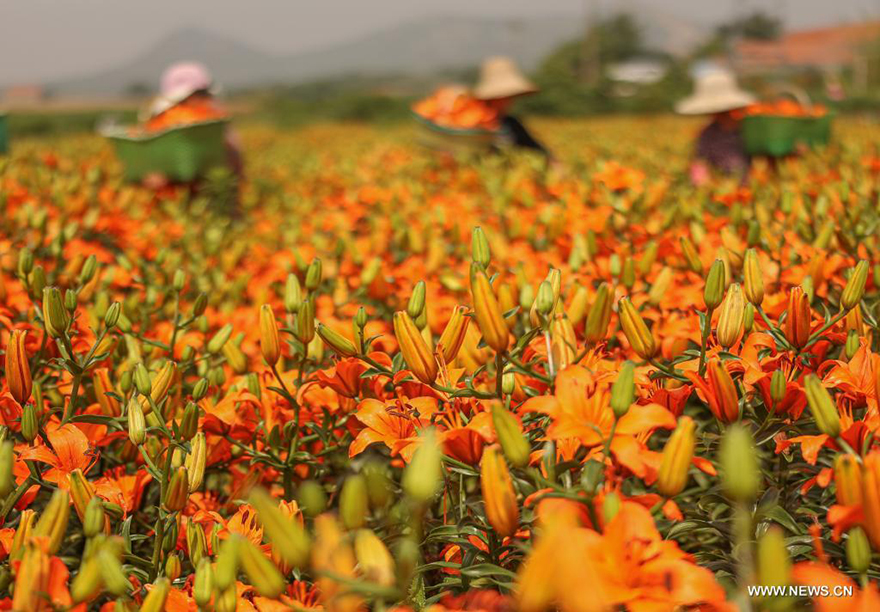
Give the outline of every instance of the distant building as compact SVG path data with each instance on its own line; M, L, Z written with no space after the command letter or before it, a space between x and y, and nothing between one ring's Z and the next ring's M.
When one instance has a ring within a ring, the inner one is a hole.
M614 82L614 94L621 97L628 97L636 94L640 87L656 83L663 79L669 69L667 63L651 59L637 59L610 65L606 70L606 77Z
M860 62L864 61L864 50L866 46L880 39L880 20L862 23L790 32L773 41L741 40L734 43L731 56L732 65L740 74L753 74L815 69L824 72L836 72L845 68L858 68Z
M39 85L19 85L6 88L3 92L3 103L13 106L34 104L43 100L46 98L46 92L44 87Z

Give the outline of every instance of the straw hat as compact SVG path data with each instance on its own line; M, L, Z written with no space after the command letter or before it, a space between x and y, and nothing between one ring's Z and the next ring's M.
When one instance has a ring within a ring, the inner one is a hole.
M738 87L735 77L731 72L721 69L716 69L697 78L694 94L677 103L675 109L678 113L688 115L713 114L733 110L747 106L755 101L754 96Z
M529 94L537 92L538 88L521 73L514 62L508 57L499 56L486 59L481 66L480 79L473 91L474 96L479 99L486 100L505 98Z
M198 91L208 91L213 93L213 79L206 67L199 62L179 62L166 69L161 76L160 87L160 97L174 105L182 101Z

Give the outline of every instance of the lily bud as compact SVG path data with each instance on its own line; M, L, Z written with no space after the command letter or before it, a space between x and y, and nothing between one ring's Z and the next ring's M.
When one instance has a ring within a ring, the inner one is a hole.
M83 520L82 519L84 533L87 537L92 538L103 532L107 521L106 514L102 502L97 496L93 496L87 504Z
M772 526L758 539L756 560L758 583L764 585L782 586L791 583L791 560L785 543L785 539L780 528L776 526Z
M546 318L552 311L554 307L555 301L551 284L545 280L539 286L537 295L534 306L538 313L539 313Z
M875 550L880 549L880 452L869 452L863 463L862 478L862 506L864 514L863 525Z
M680 243L686 263L689 269L697 274L703 274L703 266L696 248L691 240L684 236L680 238Z
M472 238L472 258L474 262L479 264L483 269L487 268L490 262L491 258L490 248L486 237L481 227L477 226L473 229Z
M395 568L393 558L384 543L377 537L373 531L366 529L359 529L355 535L354 550L356 559L365 579L373 583L388 587L393 586L395 579Z
M289 313L295 313L298 311L302 298L300 283L298 277L293 274L289 274L286 279L284 297L284 302L285 310Z
M162 505L170 512L182 510L186 505L188 498L189 479L187 467L179 466L174 472L170 478Z
M200 378L195 384L193 388L192 395L194 401L198 402L206 396L209 389L209 381L205 378Z
M176 374L176 364L171 361L166 361L156 374L151 383L150 390L150 396L152 402L142 395L138 400L145 415L151 413L153 404L158 406L166 397L170 389Z
M784 329L785 336L789 343L797 349L801 349L807 344L810 335L811 315L808 298L801 287L793 287L789 294L789 301L786 319Z
M695 442L695 423L689 416L681 416L676 427L663 449L660 469L658 474L657 485L659 491L666 497L673 497L681 493L687 482L689 468L694 454Z
M849 331L847 336L844 353L846 360L851 360L855 355L860 345L860 339L858 334L854 331Z
M322 262L318 257L312 259L306 272L305 281L306 289L310 291L317 289L321 282L322 278Z
M296 337L302 344L306 345L310 343L315 336L315 317L314 305L311 300L307 299L302 301L297 313L296 322Z
M163 612L165 609L165 605L171 586L170 581L165 577L161 577L156 579L140 607L139 612Z
M861 527L856 526L850 529L847 535L846 548L846 553L847 563L850 569L860 574L864 574L870 566L871 560L871 550L866 533Z
M710 268L706 278L704 290L704 301L709 311L715 310L721 303L724 297L726 285L726 272L724 262L720 259L716 259Z
M311 544L309 536L301 524L285 515L278 507L277 502L261 489L254 489L251 493L250 502L257 512L267 538L272 543L273 549L285 564L294 567L304 567L308 561Z
M618 303L620 322L623 331L633 350L641 357L647 360L652 358L656 351L656 344L652 334L639 313L628 298L624 297Z
M221 543L217 554L214 575L215 585L219 591L224 591L235 584L239 566L239 553L241 537L237 534L233 534Z
M233 342L227 342L223 347L221 351L227 362L235 374L244 374L248 369L247 358L240 348Z
M755 311L755 307L750 302L746 302L744 310L743 323L743 328L746 336L752 331L754 323Z
M83 560L77 574L71 582L70 587L70 596L74 603L79 603L88 601L98 596L102 588L103 584L101 565L97 555L96 555Z
M214 590L214 582L213 569L209 559L203 558L196 566L195 574L192 592L195 603L202 608L206 607L210 601Z
M195 491L201 486L204 476L207 454L207 446L204 432L197 432L191 442L191 452L186 456L185 464L188 474L188 486L189 492Z
M426 384L434 383L438 374L437 364L431 351L409 315L404 311L397 311L393 317L394 331L402 354L408 368L418 380Z
M635 267L635 263L631 257L626 257L621 274L621 282L626 289L631 289L634 285L636 280Z
M810 374L805 378L804 389L807 399L808 405L820 432L833 438L838 436L841 431L840 418L838 410L831 396L816 374Z
M719 420L726 423L731 423L739 419L739 403L735 385L727 369L719 359L713 359L708 363L707 372L710 387L714 396L709 398L710 409Z
M323 488L319 483L310 480L302 483L299 488L297 498L304 515L314 518L320 514L325 510L327 503L327 495Z
M69 316L64 306L63 299L61 293L57 287L46 287L43 291L43 298L42 302L44 327L51 338L60 338L66 333L69 322Z
M133 379L136 388L139 394L146 396L150 394L152 386L148 371L147 370L143 363L138 363L135 367L133 375Z
M198 430L199 408L194 402L188 402L186 406L178 428L178 436L180 441L184 442L192 440Z
M415 286L409 300L407 307L407 311L411 318L416 319L421 315L425 308L426 298L426 285L424 281L420 280Z
M787 384L785 376L782 370L776 369L771 378L771 398L775 405L782 401L785 396Z
M185 525L185 533L189 558L192 565L198 567L199 563L207 555L207 540L204 530L201 525L195 522L188 516Z
M247 539L240 539L239 554L240 565L250 583L261 596L272 599L277 598L285 589L285 580L276 566L266 555Z
M621 367L619 371L618 376L612 386L610 404L616 419L623 417L628 411L635 399L634 364L627 360Z
M113 417L117 417L121 415L121 410L119 400L108 394L116 392L109 378L109 372L107 368L96 368L92 379L97 401L104 415Z
M31 396L32 388L32 380L25 343L27 332L22 330L12 330L6 349L5 377L11 394L20 405L24 405Z
M728 350L739 339L743 332L743 323L745 303L739 284L734 283L730 287L724 300L721 306L719 318L716 332L719 343Z
M319 323L316 329L316 333L326 345L342 357L352 357L358 354L358 350L354 343L344 336L324 325Z
M463 306L456 306L453 310L449 320L438 341L437 348L440 352L444 360L444 363L450 363L456 358L465 339L468 326L470 322L470 317L466 316L468 309Z
M862 505L863 501L862 493L863 485L862 470L856 456L846 453L837 454L834 465L835 492L838 503L845 506L857 506Z
M127 412L129 441L136 446L143 444L146 438L146 426L144 414L141 408L140 402L134 399L129 402Z
M357 529L361 527L365 524L368 512L368 500L366 482L363 476L359 475L353 475L346 479L341 490L340 496L339 507L340 517L345 528L351 530Z
M527 439L521 430L521 427L512 413L504 408L499 404L492 406L492 419L498 441L505 456L515 468L525 467L528 463L531 449Z
M200 292L197 296L193 304L192 311L192 317L201 317L204 313L207 307L208 303L208 295L204 292Z
M121 312L121 306L119 302L113 302L108 308L104 316L104 325L109 330L115 328L118 323Z
M89 503L96 494L95 489L91 482L86 479L81 469L76 467L68 476L68 485L70 496L77 514L82 523L85 519L85 513Z
M277 363L280 356L280 345L279 334L274 313L270 305L265 304L261 307L259 316L260 338L260 345L262 355L268 365L273 366Z
M864 294L869 268L868 262L864 260L860 260L853 270L841 295L841 307L845 310L850 310L859 304Z
M755 249L748 249L745 254L743 266L744 282L744 292L747 299L750 303L757 307L761 306L764 298L764 287L763 276L757 252Z
M53 555L59 550L68 525L70 509L70 497L67 491L60 489L56 489L43 511L39 520L32 530L33 535L46 538L48 544L47 553Z
M14 446L12 442L8 440L4 440L0 445L0 498L4 498L11 493L15 486L15 480L13 471L14 465Z
M411 461L404 471L402 479L402 486L405 493L415 500L421 502L428 502L434 497L443 484L442 461L442 453L438 443L436 434L433 428L429 428L421 436L421 443L415 452Z
M655 279L648 294L648 298L650 303L655 306L659 304L663 298L668 292L674 278L674 274L672 269L664 266Z
M486 274L478 265L472 265L470 273L471 294L474 306L474 314L480 331L486 344L498 353L502 353L507 350L509 343L509 331L499 304Z
M749 501L756 497L760 484L760 472L754 443L751 433L741 425L735 424L728 428L721 441L719 452L719 462L722 474L722 484L725 491L732 499L740 501Z
M486 516L493 528L502 536L511 536L516 532L519 521L519 514L515 490L506 464L498 446L490 446L483 453L481 464L481 477L480 481Z
M39 421L34 404L28 403L22 408L21 423L21 433L27 442L32 443L36 438L39 432Z
M584 332L585 341L589 344L594 344L604 339L606 336L612 312L613 301L613 295L610 286L606 283L602 283L598 288L597 293L586 320Z
M178 293L182 291L185 285L186 281L186 276L185 272L181 269L177 269L174 274L172 278L172 288Z
M218 354L229 340L233 332L233 328L231 324L226 324L216 332L207 345L207 352L211 354Z

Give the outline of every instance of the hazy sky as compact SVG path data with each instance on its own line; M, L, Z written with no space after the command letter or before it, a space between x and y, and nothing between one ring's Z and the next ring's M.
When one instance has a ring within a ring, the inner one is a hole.
M712 23L759 6L782 17L793 27L852 21L880 15L880 0L649 0L229 0L0 0L0 83L37 81L74 76L118 65L148 48L168 33L185 26L197 26L221 33L265 51L285 53L346 41L387 26L440 14L453 14L516 17L548 13L585 14L594 3L606 14L640 1L693 22Z

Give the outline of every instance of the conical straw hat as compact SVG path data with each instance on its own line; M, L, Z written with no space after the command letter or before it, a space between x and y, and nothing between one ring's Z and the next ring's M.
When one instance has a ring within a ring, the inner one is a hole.
M473 91L474 96L479 99L488 100L518 96L537 92L538 88L520 72L515 63L508 57L498 56L486 59L481 66L480 79Z
M694 93L676 104L676 112L687 115L711 114L733 110L747 106L755 101L754 96L738 87L734 75L728 71L718 69L705 74L697 79Z

